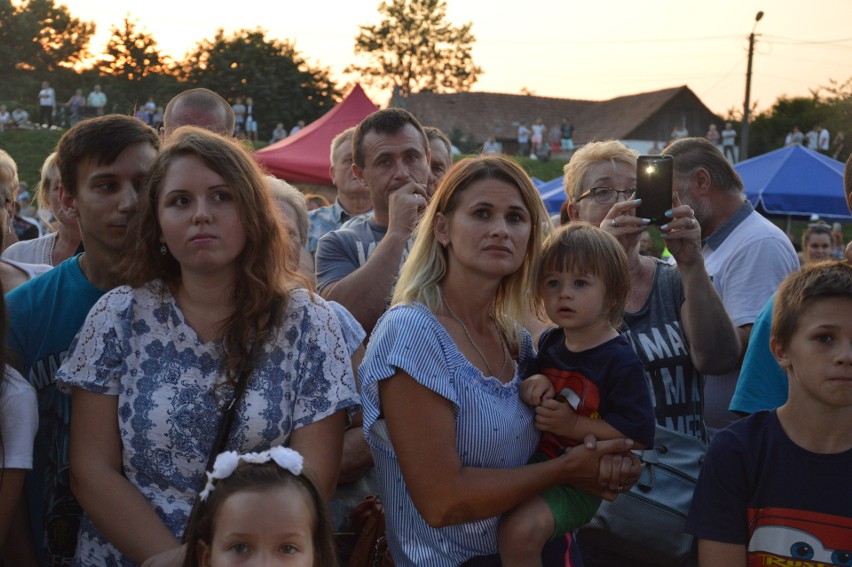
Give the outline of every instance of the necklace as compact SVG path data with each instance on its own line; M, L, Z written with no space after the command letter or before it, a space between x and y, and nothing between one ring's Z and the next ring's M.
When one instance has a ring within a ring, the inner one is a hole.
M474 341L466 326L460 318L456 314L444 297L443 301L452 317L460 324L467 339L479 355L490 375L499 378L505 370L508 358L507 354L507 350L501 334L498 332L502 349L503 357L503 361L499 373L495 374L489 364L488 361L483 352Z

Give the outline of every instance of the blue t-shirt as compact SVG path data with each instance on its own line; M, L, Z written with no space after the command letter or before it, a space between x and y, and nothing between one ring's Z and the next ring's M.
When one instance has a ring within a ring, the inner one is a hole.
M751 332L748 346L734 393L729 407L730 411L748 414L767 409L774 409L786 403L788 395L788 382L787 375L779 365L772 354L769 344L775 296L774 293L755 321Z
M83 323L90 309L105 292L92 285L81 272L77 256L63 262L48 272L12 290L5 296L8 320L7 343L13 357L13 365L36 390L39 410L39 426L34 448L33 471L27 477L26 489L34 539L39 552L53 557L73 558L76 543L77 527L82 511L70 491L68 472L68 440L70 429L70 395L58 389L55 383L55 374L67 354L70 344Z
M340 228L327 233L320 239L316 253L316 275L318 292L322 292L325 287L344 278L365 264L387 232L387 227L375 223L372 214L366 214L349 220ZM406 245L400 261L400 267L407 257L412 242L410 239Z
M796 444L785 434L775 410L755 413L718 432L712 439L695 492L685 531L701 539L747 546L750 565L849 565L852 560L852 490L848 487L852 473L852 450L833 454L815 454Z
M365 433L373 455L387 520L388 544L397 567L455 567L474 557L497 553L497 532L500 516L438 528L430 527L417 510L409 494L381 412L378 382L391 377L401 370L451 404L456 418L456 446L463 466L482 468L512 468L526 465L540 438L533 425L534 411L519 398L518 389L522 376L528 375L532 361L531 339L525 331L520 339L520 351L513 379L505 384L495 377L488 377L466 359L442 325L423 304L396 305L378 320L358 375L361 382Z

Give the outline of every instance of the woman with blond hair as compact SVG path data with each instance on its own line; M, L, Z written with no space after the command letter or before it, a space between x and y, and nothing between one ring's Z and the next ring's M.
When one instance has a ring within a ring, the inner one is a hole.
M201 129L179 128L153 163L129 231L130 248L121 269L128 284L109 292L93 307L57 377L72 387L71 485L86 514L82 523L76 560L80 565L133 564L176 553L218 432L232 403L235 411L233 427L224 429L225 448L244 452L263 451L280 444L297 449L326 499L332 495L339 471L345 412L358 404L348 355L336 316L322 299L304 290L288 262L289 241L259 169L250 156L234 142Z
M703 409L703 374L720 374L736 366L739 354L738 340L732 323L705 269L701 251L700 228L691 208L681 203L677 193L673 195L672 207L666 214L668 221L660 227L661 234L677 265L671 265L659 259L639 253L640 236L648 230L649 220L635 216L639 200L635 198L637 153L617 141L591 142L576 152L564 170L564 183L568 201L568 213L572 220L586 221L601 228L616 237L627 252L631 286L623 317L623 330L643 364L651 388L658 425L707 441ZM590 565L620 564L625 558L608 558L599 562L591 556L607 555L605 551L583 547L584 563Z
M500 515L549 487L567 483L611 499L639 476L638 462L626 450L632 445L624 439L586 444L548 462L527 464L538 442L533 410L520 400L518 390L521 380L530 373L533 354L530 336L519 324L527 310L529 290L536 285L536 266L548 217L540 198L528 176L513 161L501 156L485 156L460 161L440 183L417 228L415 242L397 283L391 307L374 329L364 361L359 370L364 408L364 429L375 460L387 521L389 547L397 567L425 565L456 566L497 554L497 531ZM559 550L555 562L562 565Z
M15 261L33 264L44 264L55 266L74 255L80 246L81 240L78 223L75 218L70 218L62 209L59 199L59 193L61 184L55 151L45 159L41 169L41 177L36 190L36 198L39 210L48 210L54 219L50 227L53 231L39 238L21 241L13 244L3 252L3 257Z

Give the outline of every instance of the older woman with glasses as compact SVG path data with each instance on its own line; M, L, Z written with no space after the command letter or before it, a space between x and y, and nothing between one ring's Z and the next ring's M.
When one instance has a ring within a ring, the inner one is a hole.
M707 440L703 417L703 374L716 374L732 369L737 363L739 348L734 328L705 269L701 250L700 227L691 208L681 204L678 195L674 193L672 208L667 213L668 222L659 229L677 265L671 265L653 257L638 254L640 237L648 228L648 220L635 216L639 200L635 199L637 153L616 141L590 143L576 152L565 168L564 180L570 219L590 222L613 234L627 251L631 280L631 290L625 306L623 332L631 342L643 364L653 392L657 422L661 426ZM620 558L606 557L603 551L585 548L580 541L586 565L611 564Z

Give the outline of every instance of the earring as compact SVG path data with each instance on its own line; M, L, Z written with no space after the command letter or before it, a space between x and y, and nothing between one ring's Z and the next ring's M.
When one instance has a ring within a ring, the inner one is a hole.
M165 256L167 253L167 248L165 244L162 244L160 248L160 251L161 255Z

